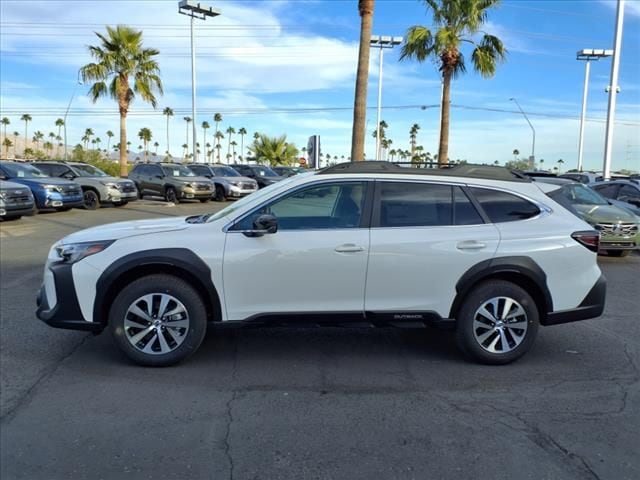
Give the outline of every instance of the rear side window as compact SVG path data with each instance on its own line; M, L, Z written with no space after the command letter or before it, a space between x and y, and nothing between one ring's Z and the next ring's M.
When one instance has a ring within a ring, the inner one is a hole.
M592 188L605 197L615 199L619 188L619 186L615 184L607 184L603 185L598 185Z
M455 225L475 225L484 223L482 218L471 201L469 199L463 190L459 187L454 187L454 218L453 220Z
M379 227L445 226L452 225L452 187L443 185L436 185L424 183L390 182L380 182L379 221Z
M538 207L532 203L515 195L501 191L479 188L471 188L471 192L487 215L492 223L499 223L515 221L527 219L537 215L541 212Z

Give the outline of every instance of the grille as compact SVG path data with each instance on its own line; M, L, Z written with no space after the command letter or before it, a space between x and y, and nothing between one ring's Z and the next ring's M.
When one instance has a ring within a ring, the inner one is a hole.
M118 184L119 188L120 191L124 193L132 193L136 191L135 185L132 183L125 183L123 182Z
M199 184L195 184L195 186L196 190L200 191L204 191L211 190L212 188L210 184L202 183L197 183Z
M79 187L73 186L68 186L64 185L66 186L61 186L59 187L64 195L80 195L81 191Z
M5 191L5 204L10 205L14 205L31 204L31 197L28 190L16 190L14 191Z
M252 189L256 187L257 186L253 183L245 182L241 182L238 186L242 189Z
M625 237L634 236L638 234L638 225L631 223L621 223L617 224L598 224L594 227L598 230L604 235L611 236L616 236Z

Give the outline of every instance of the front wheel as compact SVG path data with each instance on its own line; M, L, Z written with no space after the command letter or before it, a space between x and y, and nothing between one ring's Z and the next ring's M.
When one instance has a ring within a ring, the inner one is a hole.
M507 364L519 358L529 350L535 341L539 324L539 314L536 304L528 293L520 287L510 282L499 280L491 280L481 284L473 290L464 301L457 315L456 340L460 349L468 356L479 362L487 364Z
M178 203L178 200L176 190L172 187L167 187L165 191L165 200L170 203Z
M162 274L154 274L139 279L126 286L115 299L109 313L109 326L116 344L128 358L141 365L159 367L173 365L183 360L195 352L203 341L206 332L207 322L206 309L198 292L187 282L178 277Z
M100 208L100 201L98 195L95 191L91 190L87 190L83 193L84 199L84 205L85 209L90 210L95 210Z

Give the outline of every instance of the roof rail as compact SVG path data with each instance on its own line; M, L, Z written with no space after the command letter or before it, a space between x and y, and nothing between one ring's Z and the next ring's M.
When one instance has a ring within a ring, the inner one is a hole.
M339 164L319 170L318 174L393 174L416 175L453 176L529 183L533 180L518 170L512 170L505 167L469 164L450 165L445 168L420 168L416 163L417 168L413 167L404 167L390 162L380 161L364 161L360 162L348 162Z

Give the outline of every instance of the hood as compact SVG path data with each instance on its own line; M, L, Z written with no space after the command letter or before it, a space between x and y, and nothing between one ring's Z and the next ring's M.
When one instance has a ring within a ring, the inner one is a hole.
M274 183L285 179L287 177L279 176L259 176L261 177L256 177L270 182L274 182Z
M75 182L59 178L51 177L43 177L41 178L12 178L11 180L15 181L33 184L38 185L46 185L69 186L77 186L79 185Z
M27 189L29 188L22 184L13 182L0 180L0 190L7 190L18 189L22 190L25 189L29 190Z
M627 210L633 213L638 216L640 216L640 207L638 207L629 203L617 200L611 199L607 200L612 203L612 204L616 206Z
M223 179L230 183L235 182L256 183L256 180L253 179L245 176L230 176L226 177L222 176L224 177L213 177Z
M173 180L178 181L184 183L211 183L211 179L201 176L195 176L191 177L169 177Z
M618 207L614 205L590 205L574 204L573 206L586 221L590 223L617 223L621 222L626 223L632 223L636 222L636 217L629 211Z
M167 218L121 222L98 226L76 232L62 239L60 243L66 244L73 243L106 240L115 240L139 235L143 235L162 232L182 230L193 226L185 221L185 217L174 217Z

